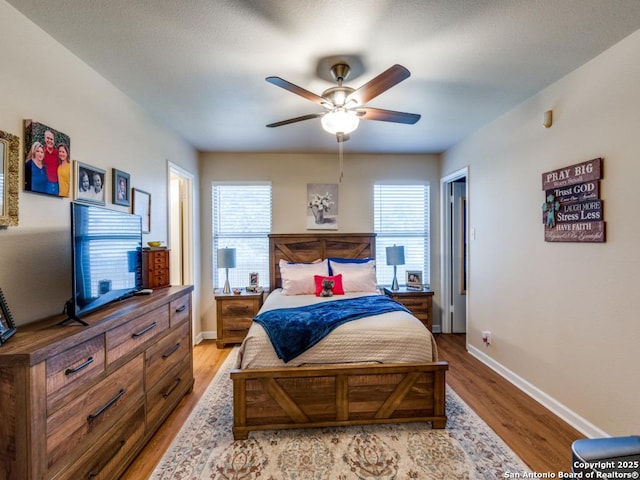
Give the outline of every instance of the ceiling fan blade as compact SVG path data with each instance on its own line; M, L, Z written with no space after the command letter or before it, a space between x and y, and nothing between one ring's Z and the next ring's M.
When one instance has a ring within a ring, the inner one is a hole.
M392 87L409 77L410 73L408 69L400 65L396 64L391 67L356 90L347 97L347 101L354 99L358 102L359 105L363 105Z
M366 107L356 109L361 119L366 120L373 120L390 122L408 124L415 124L421 117L421 115L409 113Z
M273 127L277 127L306 120L312 119L320 117L324 115L323 113L318 113L316 114L310 114L298 117L297 117L282 121L266 125L266 126L271 128Z
M283 79L279 77L273 76L269 76L271 77L266 77L266 81L272 84L280 87L285 89L315 103L320 104L327 101L324 98L318 95Z

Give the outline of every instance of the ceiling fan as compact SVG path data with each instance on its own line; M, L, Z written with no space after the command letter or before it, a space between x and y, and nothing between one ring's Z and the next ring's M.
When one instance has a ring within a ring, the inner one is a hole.
M323 112L305 115L274 123L268 124L267 127L277 127L320 117L323 128L330 133L335 134L338 142L343 142L349 139L349 134L358 127L360 119L381 121L408 124L414 124L420 119L422 115L368 107L364 104L411 76L409 70L398 64L394 65L357 89L342 85L352 71L347 63L340 62L333 65L330 70L333 79L337 82L337 86L326 89L320 96L276 76L267 77L266 81L298 95L323 107Z

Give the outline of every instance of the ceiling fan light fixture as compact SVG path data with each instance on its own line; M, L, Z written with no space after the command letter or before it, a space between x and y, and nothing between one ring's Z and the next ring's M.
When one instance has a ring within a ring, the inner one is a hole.
M344 134L348 134L356 130L359 124L360 119L355 112L342 109L336 109L325 114L321 119L322 126L324 130L332 134L342 133Z

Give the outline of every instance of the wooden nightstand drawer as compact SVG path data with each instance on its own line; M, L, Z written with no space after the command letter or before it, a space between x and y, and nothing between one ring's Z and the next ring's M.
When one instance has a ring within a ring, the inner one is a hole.
M217 309L217 344L218 348L222 348L225 344L240 343L244 340L253 319L256 316L262 305L263 293L250 293L244 292L240 295L228 294L216 295Z
M407 307L415 317L422 321L426 328L432 331L432 326L433 320L432 315L433 307L432 300L434 292L425 290L412 290L402 287L398 290L392 290L388 287L384 287L384 294Z
M221 312L225 318L253 318L256 308L253 300L239 299L234 299L232 300L227 300L223 302Z
M416 317L418 313L424 314L428 314L429 302L430 304L428 297L399 297L397 300L409 309Z

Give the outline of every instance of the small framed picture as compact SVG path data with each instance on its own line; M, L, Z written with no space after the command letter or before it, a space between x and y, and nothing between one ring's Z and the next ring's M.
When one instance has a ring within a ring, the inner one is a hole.
M106 172L105 170L88 165L75 160L75 176L76 180L75 193L75 199L86 202L95 203L101 205L105 205L105 190L104 188Z
M250 276L249 286L253 287L257 287L259 284L259 276L258 272L252 272L251 271Z
M3 294L0 288L0 345L6 342L8 338L12 336L16 332L16 328L11 314L7 305Z
M148 192L134 188L132 188L132 207L133 213L142 217L142 233L150 233L150 225L151 203L151 196Z
M113 167L112 172L112 203L123 206L130 206L130 175Z
M422 271L414 271L406 270L406 284L408 288L417 289L422 289Z

